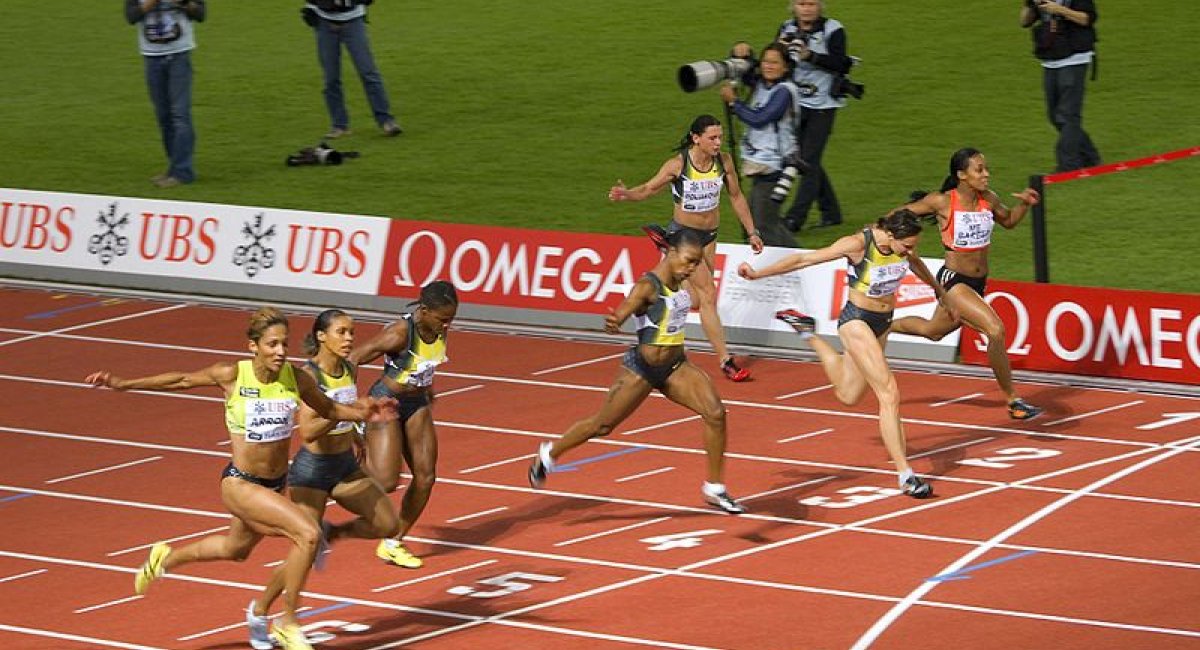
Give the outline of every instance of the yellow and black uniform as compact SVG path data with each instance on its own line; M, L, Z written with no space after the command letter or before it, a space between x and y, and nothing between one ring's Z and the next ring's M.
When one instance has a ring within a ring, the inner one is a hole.
M385 357L384 376L403 386L419 389L394 394L382 380L377 381L371 388L369 394L376 397L395 397L398 401L399 418L402 424L418 410L429 404L428 389L432 384L437 366L448 361L446 336L442 333L433 343L425 343L417 333L417 327L411 314L404 314L400 318L407 322L408 339L406 349L399 353L388 353Z
M284 363L276 380L270 383L261 383L254 374L252 360L242 360L237 363L238 373L233 388L226 399L225 412L226 426L231 435L242 436L247 443L270 443L288 440L291 435L300 399L294 368L288 363ZM258 477L240 470L230 463L222 473L222 477L234 477L280 491L286 483L286 475L273 478Z
M871 228L865 228L863 232L865 247L863 258L857 263L850 263L847 281L850 290L859 292L871 298L882 298L895 294L908 271L909 263L905 256L895 253L884 253L877 246ZM893 311L875 312L863 309L848 301L843 307L838 323L839 327L852 320L861 320L867 323L878 338L890 327Z
M680 174L672 181L671 190L675 203L680 205L682 211L701 213L718 209L725 176L725 171L721 156L715 157L709 170L701 171L694 166L686 150L681 155L682 168ZM694 230L699 237L703 247L717 239L718 230L705 230L689 227L672 220L665 233L669 241L674 234L682 230Z
M293 486L316 489L329 493L339 483L361 475L360 467L352 449L332 454L320 454L312 452L306 447L301 447L293 459L288 472L288 483ZM341 360L341 374L335 376L323 372L319 365L310 360L308 364L320 388L332 401L343 404L350 404L357 400L356 369L349 361ZM355 422L340 421L325 435L338 436L355 431Z
M654 388L660 390L665 387L667 379L687 358L683 354L668 364L657 366L648 364L638 350L642 345L673 346L683 347L686 322L691 306L690 294L683 288L672 290L665 286L657 275L648 272L644 278L649 280L655 289L658 298L641 314L635 314L634 319L638 342L627 351L622 362L625 367L644 379Z

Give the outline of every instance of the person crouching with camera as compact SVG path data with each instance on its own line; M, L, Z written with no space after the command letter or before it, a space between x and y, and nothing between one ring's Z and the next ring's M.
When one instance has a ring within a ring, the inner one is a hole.
M789 158L796 155L797 143L794 127L796 88L789 79L792 68L786 47L779 43L772 43L763 49L755 77L752 73L746 84L753 87L748 103L738 98L732 81L722 85L718 91L735 116L749 128L741 139L742 172L752 180L752 187L748 193L750 211L765 246L797 247L797 242L780 217L780 203L771 199L774 188L783 176L786 167L794 180L797 167L789 164ZM734 45L732 57L752 59L753 53L748 43L740 42Z
M801 182L793 204L784 217L789 228L795 231L803 227L813 202L817 202L821 216L820 226L830 226L842 223L842 213L829 176L821 163L822 154L831 134L837 109L844 106L847 91L858 96L862 87L848 84L845 76L855 62L848 56L846 32L840 22L823 16L824 0L792 0L793 17L782 24L775 39L787 45L791 60L795 63L792 79L799 90L798 138L800 154L811 168Z

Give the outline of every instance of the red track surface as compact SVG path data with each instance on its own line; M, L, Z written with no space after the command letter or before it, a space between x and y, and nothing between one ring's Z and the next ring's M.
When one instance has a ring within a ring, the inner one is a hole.
M552 476L544 492L529 489L524 472L533 449L597 407L628 339L598 344L460 331L451 336L451 360L438 379L439 485L409 544L427 562L412 572L378 563L368 542L345 541L309 580L304 623L327 637L321 648L697 648L1053 648L1200 648L1199 418L1159 426L1169 414L1200 412L1195 399L1027 384L1021 392L1048 413L1029 424L1009 421L993 380L898 372L910 450L917 471L931 476L938 498L921 502L879 491L896 488L875 426L873 399L851 409L836 403L815 363L757 359L750 383L717 382L729 412L728 485L752 510L745 517L725 517L700 502L703 461L697 422L665 399L650 399L616 434L577 449L566 462L591 461ZM155 540L194 536L227 524L216 483L228 453L218 393L152 394L90 390L81 379L95 368L130 375L199 367L243 354L248 311L6 288L0 318L0 531L0 648L247 648L242 610L286 551L283 542L268 539L243 563L193 564L155 584L145 598L132 598L132 574ZM703 369L715 370L711 355L692 354ZM308 318L295 317L293 337L308 329ZM928 581L956 569L961 580ZM360 341L379 327L361 322Z

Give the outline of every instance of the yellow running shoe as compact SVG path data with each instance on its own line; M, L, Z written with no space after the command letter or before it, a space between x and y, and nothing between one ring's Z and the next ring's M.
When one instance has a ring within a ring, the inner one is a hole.
M401 542L393 538L387 538L382 540L377 547L376 552L377 557L387 562L401 567L413 569L421 568L424 562L419 558L411 553Z
M277 622L272 624L270 635L279 645L284 650L314 650L298 625L294 624L281 625Z
M151 547L148 559L140 568L139 572L135 576L135 594L143 595L151 582L162 576L165 572L163 564L166 558L171 552L171 547L163 542L158 542Z

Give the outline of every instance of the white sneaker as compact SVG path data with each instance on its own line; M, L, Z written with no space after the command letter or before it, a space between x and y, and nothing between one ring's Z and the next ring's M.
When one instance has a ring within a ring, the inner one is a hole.
M253 613L254 609L254 601L252 600L249 604L246 611L246 623L249 630L249 640L250 646L256 650L271 650L274 646L269 633L269 618L266 616L258 616Z

